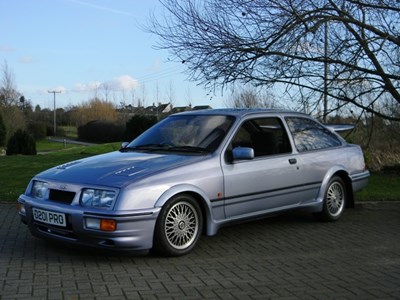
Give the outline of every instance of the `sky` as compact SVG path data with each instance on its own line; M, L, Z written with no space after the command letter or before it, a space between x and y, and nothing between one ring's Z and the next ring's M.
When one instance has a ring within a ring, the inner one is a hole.
M161 15L163 11L162 5L156 0L0 0L0 66L7 64L13 75L16 89L31 101L32 105L53 109L54 103L54 94L49 92L54 91L61 92L55 94L57 108L66 108L84 103L97 96L118 105L122 103L137 106L139 99L144 99L144 105L148 106L158 102L168 103L171 98L174 107L192 105L209 105L214 108L225 107L225 101L221 93L210 95L208 91L196 83L187 80L187 75L183 74L184 65L172 61L168 51L153 49L159 38L141 29L148 23L150 14Z

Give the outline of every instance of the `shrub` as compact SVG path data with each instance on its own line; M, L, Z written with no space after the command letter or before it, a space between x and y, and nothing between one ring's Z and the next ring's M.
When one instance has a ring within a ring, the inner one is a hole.
M138 136L156 123L157 123L157 118L154 116L138 115L134 115L126 124L126 137L128 141L132 140Z
M23 130L19 129L11 137L8 142L7 147L6 154L9 155L23 154L24 155L36 155L36 143L34 138L27 132Z
M33 122L28 125L29 130L29 133L32 134L36 141L39 140L46 138L47 132L47 127L46 123L40 122Z
M5 145L6 143L6 136L7 132L6 129L1 113L0 114L0 147Z
M104 121L92 121L84 125L78 127L78 138L82 140L98 143L120 142L124 140L125 130L125 126L122 124L118 124L110 122Z

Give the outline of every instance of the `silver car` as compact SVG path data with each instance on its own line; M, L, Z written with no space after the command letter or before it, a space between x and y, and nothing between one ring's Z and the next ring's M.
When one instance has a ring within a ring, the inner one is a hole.
M112 249L137 250L152 249L163 255L174 256L186 254L194 248L202 233L214 236L222 226L239 221L248 220L295 209L306 209L322 220L331 221L339 219L345 208L354 205L353 193L365 187L369 176L360 146L349 144L331 129L324 126L307 115L294 112L271 110L223 109L185 112L169 116L117 151L67 163L47 170L35 176L18 200L19 215L34 236L80 245Z

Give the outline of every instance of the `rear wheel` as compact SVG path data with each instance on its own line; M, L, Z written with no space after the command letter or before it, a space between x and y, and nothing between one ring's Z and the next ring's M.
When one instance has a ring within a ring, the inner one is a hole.
M154 239L154 250L158 253L169 256L177 256L187 254L193 249L201 234L202 224L203 220L202 219L201 209L197 201L190 195L183 194L175 197L168 201L162 209L156 224Z
M325 221L334 221L339 219L343 213L346 203L347 199L346 188L344 181L338 176L334 176L329 182L325 194L323 206L323 210L319 213L317 215L319 218Z

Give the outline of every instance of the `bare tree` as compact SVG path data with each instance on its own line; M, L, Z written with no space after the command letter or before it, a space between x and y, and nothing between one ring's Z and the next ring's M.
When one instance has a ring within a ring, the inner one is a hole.
M220 86L224 87L232 82L250 83L257 86L282 88L291 98L302 99L304 107L320 107L320 103L328 100L335 105L325 105L324 110L325 114L344 105L350 104L364 111L392 120L400 120L399 117L382 108L381 102L390 100L392 105L398 107L400 103L399 85L400 81L400 2L388 0L212 0L159 0L166 9L164 17L160 19L152 18L147 30L160 37L159 49L168 49L176 60L186 64L189 78L214 87Z
M16 90L15 83L14 75L12 71L9 67L7 62L5 60L1 66L1 72L0 95L0 107L8 107L12 105L18 106L20 99L22 95Z
M166 95L168 103L171 103L169 104L174 105L176 98L175 93L175 89L173 84L171 80L166 90Z
M94 120L112 122L116 122L118 117L116 112L115 105L109 101L96 98L94 98L74 108L71 112L72 117L71 117L76 125L82 125Z
M28 104L24 97L17 91L15 83L14 75L12 71L9 67L5 60L1 67L0 90L0 113L2 113L3 119L6 129L7 135L6 140L11 136L19 129L24 129L26 124L25 123L24 112L25 104Z
M100 85L100 87L103 91L103 94L106 102L109 102L110 100L111 89L110 85L106 82Z
M188 86L185 90L184 99L185 97L185 103L189 106L191 106L193 102L193 99L190 88Z
M229 97L225 104L227 107L240 108L277 108L274 97L265 92L258 91L254 88L249 88L245 89L238 90L236 89L232 91L231 97Z

